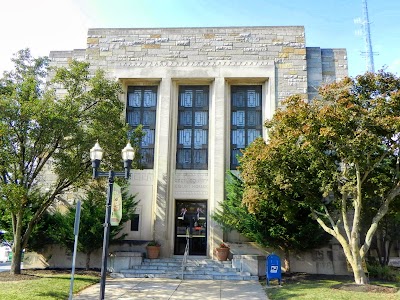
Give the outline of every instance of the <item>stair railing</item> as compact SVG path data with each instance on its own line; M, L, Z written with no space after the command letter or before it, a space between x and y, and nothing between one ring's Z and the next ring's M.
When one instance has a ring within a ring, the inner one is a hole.
M184 253L182 263L182 271L181 278L183 281L184 277L184 271L186 266L188 254L189 252L189 230L187 227L186 232L186 244Z

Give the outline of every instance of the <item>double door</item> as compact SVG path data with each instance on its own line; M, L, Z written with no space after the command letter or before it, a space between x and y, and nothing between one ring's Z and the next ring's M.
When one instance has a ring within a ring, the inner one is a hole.
M182 200L176 200L175 227L175 236L174 255L184 255L186 248L189 254L187 255L207 256L207 201L189 200L186 201Z

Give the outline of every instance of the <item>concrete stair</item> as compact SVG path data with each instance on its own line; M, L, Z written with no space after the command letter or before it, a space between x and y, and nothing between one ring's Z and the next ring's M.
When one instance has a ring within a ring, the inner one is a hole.
M232 261L217 261L209 259L188 259L182 273L182 258L170 258L168 259L144 259L141 265L133 266L129 269L123 269L116 273L111 273L111 277L128 278L159 278L182 279L182 274L184 279L209 280L259 280L258 276L253 276L248 272L240 272L240 270L232 267Z

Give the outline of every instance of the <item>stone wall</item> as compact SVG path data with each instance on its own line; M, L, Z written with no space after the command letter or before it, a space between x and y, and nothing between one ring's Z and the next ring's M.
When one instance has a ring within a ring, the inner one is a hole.
M223 65L228 66L242 66L241 62L246 62L262 61L271 66L275 66L277 79L276 84L277 100L280 101L292 94L297 93L305 95L307 91L307 70L304 26L286 26L284 27L237 27L215 28L169 28L147 29L90 29L88 34L86 50L78 50L58 52L51 52L50 56L54 64L65 64L71 58L83 59L83 53L85 53L84 59L91 63L92 68L103 68L116 75L120 69L179 66L199 66L210 67Z
M156 67L185 66L190 67L201 66L206 67L223 66L242 66L241 62L250 62L261 61L276 67L276 98L279 106L280 101L293 94L300 94L305 95L309 93L308 98L312 99L315 95L315 90L319 85L331 82L347 76L347 55L345 49L323 49L316 47L306 47L304 26L272 26L270 27L229 27L207 28L165 28L143 29L89 29L87 41L87 48L83 50L61 51L51 52L50 56L54 65L64 65L72 58L89 61L93 69L102 68L116 76L122 69Z
M346 49L322 49L318 47L307 47L307 56L306 54L307 62L308 77L307 79L309 100L311 100L317 96L318 92L318 88L322 85L328 84L342 79L348 75L347 56Z
M352 275L347 269L346 260L342 249L339 244L332 243L326 247L319 248L303 252L295 253L290 253L290 264L291 272L304 272L312 274L324 274L347 275ZM256 264L260 266L260 261L265 261L265 258L270 254L274 253L281 258L282 268L284 265L284 254L282 251L274 249L267 249L259 247L255 244L250 242L243 242L241 243L228 243L231 249L231 258L235 264L248 265ZM264 270L266 269L259 268L259 269ZM282 272L287 271L283 269Z

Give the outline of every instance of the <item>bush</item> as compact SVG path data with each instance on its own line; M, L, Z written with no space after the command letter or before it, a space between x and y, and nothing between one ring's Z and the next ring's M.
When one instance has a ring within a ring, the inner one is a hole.
M394 268L393 268L389 266L382 266L379 264L368 264L367 267L370 277L381 280L388 281L396 282L400 282L400 272Z

